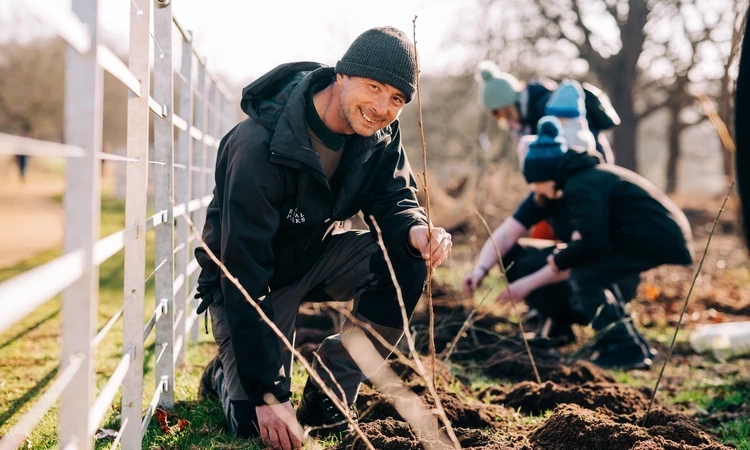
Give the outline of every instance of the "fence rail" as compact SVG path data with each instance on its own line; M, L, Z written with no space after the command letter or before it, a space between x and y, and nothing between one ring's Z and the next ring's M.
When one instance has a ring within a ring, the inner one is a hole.
M65 145L0 133L0 153L67 158L64 202L66 229L64 255L0 284L0 332L5 331L55 296L62 294L62 354L59 373L52 384L0 442L0 450L18 448L59 398L59 448L88 450L93 448L93 437L122 386L121 425L112 448L140 449L145 432L157 406L170 407L174 405L175 369L184 363L188 340L197 338L196 317L191 300L196 291L198 263L192 256L196 243L181 215L187 213L198 226L202 227L213 184L213 171L219 139L234 122L228 90L206 67L206 61L192 46L192 33L175 20L170 3L159 0L131 0L129 57L127 65L98 40L98 0L73 0L70 9L55 11L32 2L28 6L67 43L65 71ZM128 90L127 153L124 157L101 152L103 70L115 76ZM101 211L100 168L103 160L126 165L125 228L100 239L99 224ZM98 267L124 249L124 276L122 306L97 333L95 319L98 309ZM119 362L98 396L94 396L94 350L120 320L123 328L123 351ZM152 391L144 384L144 341L155 334L155 385ZM146 277L146 234L152 230L155 235L154 273ZM155 171L154 202L156 213L147 218L148 170ZM146 282L155 277L154 309L144 318ZM182 40L180 68L174 68L173 26ZM154 152L149 155L149 114L154 116ZM143 394L150 393L151 402L143 408ZM175 82L180 96L175 102Z

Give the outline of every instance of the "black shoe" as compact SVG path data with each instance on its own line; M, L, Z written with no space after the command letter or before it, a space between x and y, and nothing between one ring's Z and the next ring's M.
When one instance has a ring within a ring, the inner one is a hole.
M563 347L569 344L576 342L576 337L573 329L571 323L564 323L557 321L550 321L551 325L546 337L543 332L535 333L533 337L530 337L528 341L530 345L539 348L550 349L552 348ZM517 338L521 339L520 333Z
M340 438L352 431L352 427L345 417L328 396L320 390L308 379L304 389L301 402L296 414L299 422L304 428L311 427L310 435L316 437L338 436ZM349 404L350 416L357 422L357 413L355 404Z
M202 401L209 399L218 399L219 397L218 392L216 391L214 382L217 371L222 368L222 362L217 354L206 366L200 380L198 391L198 399Z
M647 357L640 345L634 343L633 345L624 346L614 346L594 348L591 360L594 364L604 369L629 371L630 370L642 370L649 369L652 364L651 358Z
M530 309L523 318L524 324L525 329L532 330L543 326L546 319L537 309Z
M631 276L631 277L624 279L619 282L612 285L612 288L607 291L607 293L611 294L619 307L620 315L626 315L626 305L631 299L635 297L640 280L640 276ZM648 357L654 357L659 353L656 349L650 346L646 339L636 330L634 328L634 333L641 346L646 353Z
M653 358L654 357L658 355L658 350L650 346L650 345L646 339L639 333L638 332L637 337L638 339L642 348L648 353L649 357Z

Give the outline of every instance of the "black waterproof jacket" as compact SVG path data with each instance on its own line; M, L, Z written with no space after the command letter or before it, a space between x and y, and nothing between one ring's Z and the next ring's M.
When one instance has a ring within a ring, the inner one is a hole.
M583 239L569 242L567 248L555 255L555 262L559 269L563 270L587 265L603 254L609 252L622 254L658 265L663 264L675 264L686 265L692 263L692 233L687 219L680 209L664 194L646 179L629 170L609 164L599 164L599 158L570 149L564 156L557 173L556 182L568 206L573 229L581 233Z
M306 273L322 252L324 234L333 222L346 219L362 211L365 217L374 216L382 231L388 251L407 252L408 231L413 225L426 224L426 217L416 198L416 184L401 142L399 123L395 121L370 137L352 136L347 141L338 171L344 171L336 197L323 171L318 154L313 150L308 135L305 116L308 89L314 83L335 79L333 68L316 63L302 62L281 65L244 88L241 107L249 117L236 126L221 140L216 165L214 195L208 209L203 239L254 299L260 302L267 315L273 319L272 307L261 299L271 291L289 284ZM266 403L264 395L271 394L280 402L288 400L290 392L283 392L279 384L284 376L279 345L274 334L235 286L224 277L203 249L197 249L196 257L202 269L199 279L200 290L221 285L241 384L255 405Z

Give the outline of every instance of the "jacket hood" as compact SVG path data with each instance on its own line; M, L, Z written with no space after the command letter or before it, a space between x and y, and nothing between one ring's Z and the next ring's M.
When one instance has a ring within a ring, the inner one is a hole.
M242 93L241 108L247 115L256 120L269 129L274 130L284 109L292 97L296 87L313 71L317 71L321 77L328 75L333 76L333 69L319 63L311 62L295 62L280 65L265 74L244 88ZM305 82L305 86L309 86L309 79Z
M582 171L589 169L601 163L600 157L589 152L583 152L572 149L569 149L563 156L557 170L556 182L558 187L562 188L567 180L575 174Z
M545 105L556 88L557 84L551 80L544 78L542 79L529 81L520 96L518 103L518 107L522 123L530 128L530 134L536 134L536 127L537 123L545 114Z

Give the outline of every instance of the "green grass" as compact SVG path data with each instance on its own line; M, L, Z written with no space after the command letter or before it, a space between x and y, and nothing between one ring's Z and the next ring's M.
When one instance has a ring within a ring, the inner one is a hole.
M0 435L6 434L53 382L57 374L59 361L61 321L60 300L59 295L43 305L23 320L0 335ZM176 435L164 435L153 418L143 441L143 448L162 449L262 449L258 442L234 438L225 433L223 413L218 401L196 402L197 390L203 367L216 353L216 346L211 336L204 333L202 316L199 326L199 341L188 346L186 367L178 369L175 391L176 406L170 417L187 419L191 425ZM101 265L97 324L99 329L122 307L123 255L122 251ZM122 355L122 329L120 321L96 349L96 371L97 389L101 389L112 374ZM33 449L51 449L60 447L57 440L57 405L43 419L28 438ZM124 228L124 203L104 196L102 203L101 236L105 236ZM37 255L10 268L0 269L0 282L60 256L62 249L53 249ZM156 384L153 369L155 356L153 336L146 343L144 362L144 410L149 403ZM120 428L119 415L119 394L100 428L115 430ZM154 277L147 282L144 318L149 317L154 308ZM298 402L306 376L298 365L293 376L294 401ZM152 273L154 266L153 232L149 232L147 239L147 264L145 277ZM96 449L109 449L112 439L96 440ZM316 446L329 447L334 443L317 441Z
M721 425L714 430L721 438L724 443L734 445L739 450L750 450L750 419L746 418L742 419L737 419Z
M49 301L0 336L0 378L5 382L0 391L0 434L7 433L53 381L57 373L59 361L61 322L60 300L59 296ZM99 307L96 316L99 329L122 307L123 255L122 251L100 266ZM106 382L121 358L122 326L116 326L96 349L96 373L97 387L101 388ZM57 410L48 413L29 438L34 448L57 448ZM120 201L104 198L102 202L101 235L105 236L124 228L124 205ZM53 259L61 254L61 249L53 249L35 256L9 269L0 270L0 282ZM149 282L146 293L147 303L146 310L153 309L153 282ZM148 239L149 254L153 254L153 239ZM153 269L153 257L147 264L147 272ZM147 359L154 350L146 352ZM153 349L153 341L146 343Z
M486 389L490 387L494 387L503 388L510 386L510 382L490 378L484 375L479 372L471 372L469 375L469 387L470 391L474 392L478 392Z

